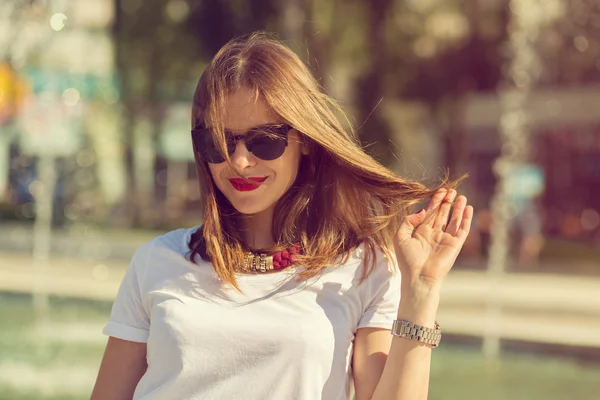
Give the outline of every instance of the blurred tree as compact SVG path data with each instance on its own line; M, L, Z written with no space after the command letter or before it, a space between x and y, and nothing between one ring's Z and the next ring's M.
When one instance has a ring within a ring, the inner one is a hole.
M280 11L277 5L278 1L270 0L236 1L214 0L212 1L198 1L190 2L190 14L185 24L185 29L199 41L201 54L197 54L205 59L209 59L227 42L235 37L259 30L267 30L277 28L274 22L279 15ZM288 0L282 4L286 4L292 0Z
M390 23L391 12L393 5L393 0L372 0L365 3L367 26L367 33L365 54L369 60L368 67L357 81L357 95L355 102L358 109L358 118L362 121L360 132L368 132L368 138L362 134L363 141L369 141L367 148L371 155L385 165L390 165L393 155L390 150L390 127L382 114L374 111L386 93L384 85L389 78L390 68L390 55L392 51L386 36L387 27Z
M312 59L317 61L317 76L326 77L345 64L350 68L352 104L355 108L359 136L370 153L383 164L391 165L396 157L395 150L390 141L394 135L384 113L378 111L379 103L391 99L406 99L424 102L430 106L431 114L446 125L440 131L448 134L439 138L444 141L444 159L440 162L460 174L459 160L464 159L464 129L461 117L462 100L470 91L493 90L501 79L502 47L505 40L508 8L503 2L489 2L484 8L478 0L427 1L407 0L358 0L341 2L333 1L313 3L306 31L308 45L315 44ZM333 19L319 24L332 9Z
M559 2L555 10L556 18L553 24L540 33L540 54L544 68L540 81L540 86L552 87L560 85L568 85L573 86L600 82L600 0L578 0L577 1Z
M131 226L139 226L142 218L140 205L144 206L143 199L139 192L135 164L135 146L134 131L137 120L141 116L143 108L147 106L144 101L150 92L156 88L156 82L152 88L147 83L152 75L160 71L157 65L150 65L161 61L155 54L159 51L153 46L162 42L156 42L155 37L160 30L156 25L157 20L162 20L162 16L158 17L163 7L157 6L158 2L147 2L144 8L140 2L124 0L115 0L115 17L114 26L115 48L116 55L115 59L117 71L121 85L120 90L123 107L123 139L126 175L126 190L124 211L120 217L129 219L124 223ZM145 18L152 18L148 22Z
M195 38L184 31L179 26L188 13L187 3L174 1L166 2L143 2L135 0L115 0L115 15L114 30L116 58L116 65L121 85L121 96L123 107L123 139L126 170L127 190L122 218L125 217L125 225L138 226L144 224L145 212L153 207L151 203L157 193L140 193L139 177L136 176L135 159L135 128L142 119L149 119L152 143L156 149L164 115L164 103L174 93L182 89L182 83L194 65L194 53L188 50L197 47Z
M135 133L142 120L149 120L151 140L155 150L158 146L167 103L176 100L191 101L195 82L207 60L227 41L234 37L257 30L268 29L278 11L275 0L256 0L251 3L240 1L200 1L170 0L165 2L133 0L114 0L116 13L114 28L117 70L120 77L124 124L123 131L127 177L127 193L122 215L125 224L131 226L161 225L162 221L156 218L156 207L152 202L161 201L165 193L156 187L149 193L140 193L140 177L136 176Z
M430 6L418 5L417 1L411 2L401 12L405 14L399 17L410 26L407 30L400 29L400 34L408 34L408 40L412 45L407 53L393 53L397 62L404 64L402 85L395 85L395 96L423 101L430 105L432 112L442 124L440 131L444 158L440 163L450 168L452 175L460 175L466 171L461 164L467 159L465 128L462 118L465 96L474 91L487 91L494 90L502 78L502 47L506 37L506 29L508 18L508 6L502 2L490 2L485 8L479 0L442 1L428 2Z

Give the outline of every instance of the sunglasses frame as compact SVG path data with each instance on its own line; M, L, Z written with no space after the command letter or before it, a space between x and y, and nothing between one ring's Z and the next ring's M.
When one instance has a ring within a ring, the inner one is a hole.
M250 152L256 157L264 161L274 160L282 156L288 144L288 135L290 130L293 129L290 125L283 123L278 124L265 124L254 127L244 133L236 134L229 130L225 130L226 141L229 155L231 156L239 140L244 139L244 144L249 152ZM221 163L225 161L224 156L220 154L217 147L213 145L214 148L219 155L219 158L215 158L206 151L206 147L200 145L205 142L201 139L210 134L212 142L212 132L202 124L191 130L193 147L195 152L199 154L203 160L209 163ZM277 157L271 158L263 158L253 152L254 142L259 137L275 136L281 139L284 143L282 151ZM265 132L270 129L280 129L270 135ZM233 149L229 148L233 145Z

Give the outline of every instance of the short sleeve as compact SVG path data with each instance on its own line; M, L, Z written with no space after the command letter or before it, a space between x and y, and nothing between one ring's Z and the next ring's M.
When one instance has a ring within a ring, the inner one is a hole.
M375 268L367 278L364 283L368 285L366 292L368 297L367 302L368 305L358 323L358 328L370 327L377 328L391 329L393 322L397 317L400 298L401 279L400 274L395 262L389 260L383 253L378 251L377 254L377 260Z
M147 342L150 323L149 314L144 305L144 294L139 272L148 256L148 247L142 246L134 255L126 271L113 304L111 313L108 321L103 330L103 334L120 339L136 342L143 343Z

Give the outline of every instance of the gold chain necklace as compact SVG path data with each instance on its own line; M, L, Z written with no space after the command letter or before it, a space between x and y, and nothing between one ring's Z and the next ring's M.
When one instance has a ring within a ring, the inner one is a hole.
M256 254L251 252L247 252L244 257L244 269L245 271L265 273L265 272L269 272L274 270L273 265L273 256L270 256L264 253Z

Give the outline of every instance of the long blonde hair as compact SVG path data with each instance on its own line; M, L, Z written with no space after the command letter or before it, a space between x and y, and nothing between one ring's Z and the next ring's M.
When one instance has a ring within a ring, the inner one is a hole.
M302 139L309 149L309 154L302 159L296 182L276 204L272 230L277 247L265 251L278 251L293 243L302 243L304 255L296 259L304 268L298 279L304 279L317 275L321 270L339 260L360 244L365 244L373 257L377 248L386 251L399 226L402 217L407 214L411 206L431 196L436 189L397 176L365 153L353 131L343 127L336 115L345 116L338 104L321 90L316 80L307 67L294 52L277 40L264 33L255 33L247 37L233 40L222 47L212 60L201 77L195 92L192 116L192 126L203 124L212 128L214 138L228 162L223 122L226 95L249 86L257 96L261 96L280 118L299 132ZM237 221L239 215L215 185L205 162L195 153L203 207L203 229L192 236L190 247L190 260L198 254L210 261L219 277L239 290L235 277L236 265L242 265L245 248ZM439 184L448 187L456 185L444 177ZM363 270L363 279L368 275L374 263Z

